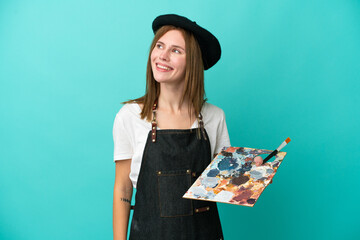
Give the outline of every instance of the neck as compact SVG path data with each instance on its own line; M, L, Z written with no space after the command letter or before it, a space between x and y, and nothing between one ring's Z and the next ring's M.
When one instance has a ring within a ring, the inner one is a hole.
M159 108L164 111L170 112L173 113L183 113L184 111L188 112L188 99L184 99L182 103L181 100L183 93L184 84L179 85L175 85L163 83L161 83L160 86L160 93L158 101Z

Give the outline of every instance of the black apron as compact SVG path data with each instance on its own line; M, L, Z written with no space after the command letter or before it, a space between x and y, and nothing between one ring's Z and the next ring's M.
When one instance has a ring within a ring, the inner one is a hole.
M135 204L130 233L130 240L154 239L159 240L163 239L168 240L223 240L223 235L216 203L207 201L183 199L182 197L192 184L211 161L211 150L210 145L206 131L202 126L201 130L204 137L199 139L198 132L199 129L175 130L156 130L156 122L155 126L149 133L145 147L137 184L137 190L135 198Z

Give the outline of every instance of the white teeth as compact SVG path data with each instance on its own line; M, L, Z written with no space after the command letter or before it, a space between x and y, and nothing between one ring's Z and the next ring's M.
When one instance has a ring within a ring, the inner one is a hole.
M170 70L170 68L157 64L157 68L158 67L165 70Z

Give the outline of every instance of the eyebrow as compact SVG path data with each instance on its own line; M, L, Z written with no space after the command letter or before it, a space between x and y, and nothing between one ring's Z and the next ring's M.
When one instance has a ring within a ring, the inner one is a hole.
M170 45L173 47L179 48L183 50L184 51L186 50L182 47L177 45ZM157 41L157 43L162 43L160 44L166 45L166 44L160 41Z

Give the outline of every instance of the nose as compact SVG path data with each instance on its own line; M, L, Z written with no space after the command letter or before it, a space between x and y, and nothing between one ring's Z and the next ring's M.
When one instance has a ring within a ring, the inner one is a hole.
M168 50L164 50L160 53L159 57L161 60L168 61L169 59L169 54Z

